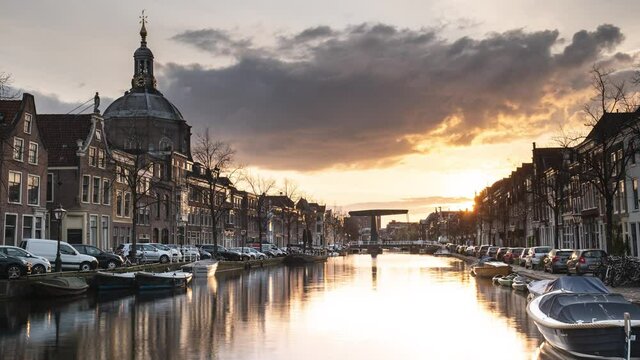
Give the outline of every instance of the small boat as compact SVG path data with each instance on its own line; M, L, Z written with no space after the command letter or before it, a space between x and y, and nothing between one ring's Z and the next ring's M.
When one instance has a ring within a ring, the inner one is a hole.
M589 293L577 293L555 290L541 295L533 299L527 306L527 312L533 320L547 342L553 346L579 357L586 357L627 358L626 346L630 343L630 355L634 358L640 356L640 341L627 342L627 329L632 338L640 336L640 307L629 302L621 295L617 294ZM631 316L626 320L627 314Z
M497 275L501 275L505 276L510 274L512 271L511 266L502 262L490 261L486 261L488 262L483 262L476 265L471 268L472 275L477 277L484 278L492 278Z
M72 296L84 294L88 289L89 287L84 278L76 277L48 277L34 282L31 284L34 291L37 295L44 297L53 297Z
M422 251L424 251L421 253L424 253L432 255L436 253L437 251L441 249L441 246L437 244L429 244L425 245Z
M540 295L544 293L546 288L553 280L548 280L544 279L546 280L538 280L532 281L528 284L527 285L527 289L529 292L529 300Z
M197 261L193 263L182 266L182 270L192 273L194 277L198 278L203 277L207 277L214 276L218 265L218 260L206 259L208 260L203 260Z
M135 287L135 272L115 273L104 272L98 271L94 278L94 284L98 290L112 290L131 289Z
M436 256L441 256L446 257L451 256L451 253L446 248L442 247L436 251L433 255Z
M499 284L498 280L504 276L502 275L498 274L500 275L495 275L492 279L492 283L495 285L499 285Z
M529 295L529 300L545 293L560 290L565 292L582 293L587 293L606 294L610 293L606 286L602 282L598 277L578 277L562 276L553 280L543 280L533 281L528 285Z
M321 256L299 253L297 254L290 254L286 256L283 260L284 264L294 265L298 265L311 263L318 262L322 262L328 260L326 255Z
M139 290L151 290L168 289L183 288L187 286L192 279L193 275L192 273L180 271L176 271L172 272L157 273L141 272L135 273L136 285Z
M513 290L526 292L528 290L527 286L532 281L528 278L520 275L513 279L512 286Z
M502 277L497 280L500 285L506 287L511 287L514 279L517 275L516 273L513 273Z

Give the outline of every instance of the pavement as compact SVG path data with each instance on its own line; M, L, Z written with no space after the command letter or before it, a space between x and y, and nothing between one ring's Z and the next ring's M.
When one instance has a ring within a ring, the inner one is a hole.
M511 265L514 272L528 277L533 279L540 280L546 279L553 280L565 275L567 274L553 274L538 270L527 269L517 265ZM608 286L606 287L613 293L617 293L622 295L629 301L640 305L640 287L635 286L612 287ZM453 254L451 255L466 262L471 263L477 261L477 258L458 254ZM583 275L587 277L592 275Z

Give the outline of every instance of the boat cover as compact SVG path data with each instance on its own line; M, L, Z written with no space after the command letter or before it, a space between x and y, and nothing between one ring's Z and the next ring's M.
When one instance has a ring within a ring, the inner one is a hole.
M563 290L568 292L579 293L605 294L609 294L610 292L601 280L596 277L578 277L562 276L550 282L546 287L544 293L545 293L557 290Z
M543 313L552 318L561 322L570 324L581 323L591 323L608 320L623 320L625 311L629 313L632 320L640 320L640 308L624 299L623 295L615 294L588 294L566 293L547 294L540 301L539 308Z

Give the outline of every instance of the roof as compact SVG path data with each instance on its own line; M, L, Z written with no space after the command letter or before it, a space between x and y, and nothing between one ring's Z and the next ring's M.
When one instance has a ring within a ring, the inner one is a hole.
M10 124L15 118L20 109L23 100L0 100L0 124Z
M270 202L273 205L283 208L293 208L295 205L293 201L288 196L284 195L277 195L275 196L266 196L266 200Z
M150 117L159 119L184 121L183 116L177 108L159 92L139 91L140 92L129 92L117 99L107 107L103 115L105 120L116 118L133 118Z
M638 119L640 115L640 113L636 111L637 112L607 113L603 114L589 133L586 138L588 140L597 140L601 141L609 138L621 132L625 126Z
M78 115L64 114L40 114L37 118L38 128L43 142L48 150L48 160L49 166L78 166L78 158L76 152L78 149L77 140L85 140L90 132L92 114L82 114Z

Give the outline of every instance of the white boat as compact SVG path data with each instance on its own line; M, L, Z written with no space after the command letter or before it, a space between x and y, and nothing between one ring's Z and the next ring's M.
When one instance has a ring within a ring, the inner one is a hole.
M193 275L192 273L180 271L174 271L172 272L157 273L141 272L137 272L135 275L136 281L136 285L139 290L150 290L169 289L186 287L192 279Z
M183 270L187 271L192 273L194 277L199 278L203 277L204 278L214 276L217 269L218 264L217 260L208 259L206 260L202 260L191 263L183 266Z

